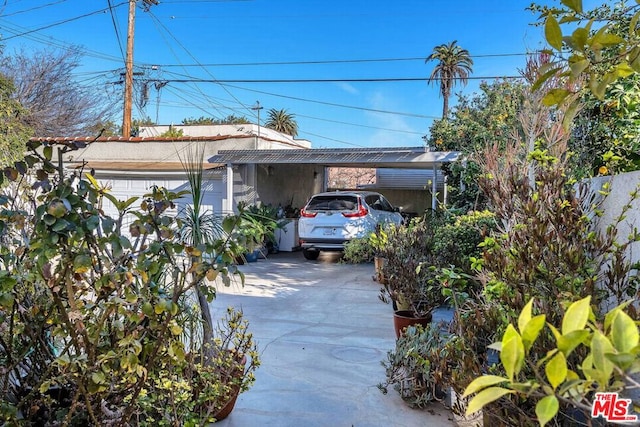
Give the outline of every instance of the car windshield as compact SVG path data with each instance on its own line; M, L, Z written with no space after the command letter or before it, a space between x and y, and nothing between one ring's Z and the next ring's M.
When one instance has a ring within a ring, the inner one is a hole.
M358 206L357 196L331 195L326 195L324 196L317 196L312 198L307 205L306 210L356 210Z

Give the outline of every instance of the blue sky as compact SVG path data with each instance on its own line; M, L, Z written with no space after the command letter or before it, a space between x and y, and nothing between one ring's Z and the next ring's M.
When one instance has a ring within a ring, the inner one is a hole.
M260 101L262 123L269 108L285 109L294 114L299 126L299 137L312 141L314 147L340 147L419 146L433 119L441 116L442 102L436 85L427 85L426 80L434 65L423 62L435 46L455 40L470 52L474 60L473 80L465 87L457 86L454 91L470 94L476 91L481 80L517 75L525 60L524 54L544 47L541 28L532 26L537 17L526 9L531 1L513 0L398 0L394 1L350 0L167 0L145 12L139 7L136 14L134 59L139 82L148 81L148 102L144 108L134 107L134 117L147 116L161 124L179 123L187 117L243 115L256 123L257 117L251 107ZM114 14L109 13L109 0L8 0L0 9L0 41L8 55L15 49L59 49L78 44L85 52L76 77L79 84L99 86L107 96L120 97L121 86L113 85L123 70L127 23L127 0L110 0ZM230 80L288 80L312 80L283 83L263 82L223 82ZM391 81L359 82L355 81L312 82L320 79L340 80L357 79L387 79ZM158 91L155 86L156 81L169 82ZM174 80L207 80L211 82L178 82ZM414 81L392 81L407 78L425 79Z

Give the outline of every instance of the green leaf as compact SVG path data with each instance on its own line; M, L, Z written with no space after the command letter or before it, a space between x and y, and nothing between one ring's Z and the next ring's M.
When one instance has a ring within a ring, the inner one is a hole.
M477 392L487 387L497 384L508 381L508 379L500 376L490 375L484 375L478 378L477 378L470 383L465 390L462 397L465 397L469 395Z
M50 226L54 224L57 220L57 218L52 215L48 214L45 214L43 217L43 221L45 224Z
M591 44L592 48L597 50L597 48L602 47L614 46L624 42L623 38L615 34L607 32L609 26L604 26L592 37Z
M615 68L614 73L617 78L624 78L634 74L634 70L633 69L628 63L624 61L618 64L617 64Z
M582 299L571 304L565 313L562 324L562 336L566 335L572 331L584 329L588 320L590 309L590 296L587 297Z
M223 231L228 234L231 234L236 226L237 218L233 216L228 216L223 220L222 225Z
M545 367L545 372L548 379L550 383L554 390L563 382L565 381L567 374L567 366L565 357L562 352L557 352L554 357L549 360Z
M52 146L48 145L43 148L43 154L45 158L45 159L50 160L52 159Z
M581 74L590 64L588 60L583 57L574 55L569 60L569 64L571 71L571 76L572 80L576 80Z
M617 366L621 368L624 372L629 369L633 363L637 361L637 355L630 353L605 353L605 357L611 361Z
M589 35L587 29L582 27L578 27L572 34L571 39L574 46L577 51L583 52L586 44L587 44Z
M568 334L556 337L557 342L559 350L564 353L567 358L575 348L586 340L590 334L590 331L585 329L572 331Z
M539 422L540 426L543 426L553 419L557 413L559 409L559 403L557 399L554 395L550 395L543 398L536 404L535 412Z
M523 332L527 323L531 320L532 316L532 310L533 298L531 298L528 303L524 306L519 316L518 321L518 328L521 334Z
M527 324L526 324L522 333L522 339L525 351L529 352L528 351L539 335L545 324L546 316L543 314L533 317Z
M499 387L492 387L483 390L473 397L467 406L466 415L470 415L478 411L487 404L492 402L507 394L513 393L513 391L511 390Z
M105 374L101 371L97 371L99 372L95 372L91 375L91 379L93 383L98 384L105 384L106 382Z
M574 12L578 13L582 13L583 8L582 7L582 0L561 0L561 3L573 10Z
M549 70L545 71L534 83L531 88L531 92L534 92L538 90L548 79L557 74L560 69L562 68L558 67L554 67Z
M562 32L560 27L557 21L553 15L548 14L545 22L545 36L548 43L554 48L559 51L562 49Z
M117 209L118 207L120 202L119 201L115 196L109 193L104 193L103 196L109 200Z
M52 227L52 230L56 232L60 232L66 230L69 225L69 222L61 218L58 218Z
M593 366L600 373L598 374L601 387L607 387L611 375L613 371L614 366L610 359L606 357L605 353L615 353L614 348L610 341L600 331L595 331L591 343L591 351Z
M123 204L121 204L119 207L120 210L124 210L128 208L135 202L140 198L138 197L132 197L121 203Z
M569 131L578 112L581 107L581 103L575 98L569 105L566 110L562 122L563 128L567 131Z
M524 347L520 335L516 332L512 325L509 325L502 340L502 350L500 353L500 359L510 381L513 381L514 376L520 372L524 358ZM514 334L509 334L509 328L513 330Z
M561 104L566 97L572 93L566 89L561 89L555 88L557 89L552 89L548 91L545 95L542 100L543 104L547 106L551 106Z
M640 337L639 335L638 328L632 318L622 311L618 311L618 313L615 317L612 323L611 338L613 345L618 352L625 353L630 351L638 345Z
M90 256L84 254L80 254L75 257L73 263L73 269L75 273L84 273L90 270L92 264L92 260Z
M629 30L631 34L635 34L637 29L638 23L638 21L640 17L640 12L636 12L630 21Z

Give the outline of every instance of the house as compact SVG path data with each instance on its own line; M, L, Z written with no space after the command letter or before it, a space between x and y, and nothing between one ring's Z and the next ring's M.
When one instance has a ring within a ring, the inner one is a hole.
M232 173L223 168L224 164L209 164L207 159L222 150L237 149L253 151L267 149L290 150L309 150L311 143L305 140L294 139L287 135L255 125L188 126L181 127L185 136L168 138L159 136L169 127L145 128L143 132L152 136L131 137L67 138L33 138L38 141L67 144L79 143L85 147L64 154L65 168L92 170L99 181L110 188L113 195L122 200L148 193L150 188L155 185L174 190L185 189L186 179L183 164L188 158L189 149L202 146L204 153L206 182L204 203L209 210L220 213L231 213L239 201L255 202L257 198L250 188L255 186L255 168L237 166ZM104 209L109 214L116 214L115 207L106 202Z
M196 126L174 126L184 131L181 137L160 137L169 127L142 127L140 137L60 138L34 138L39 141L87 145L77 150L67 152L63 158L66 168L93 170L96 178L103 184L111 188L111 193L120 200L143 195L155 184L173 190L189 189L182 162L190 149L201 147L204 153L206 183L204 201L205 208L220 214L232 213L239 202L261 203L301 208L312 194L329 189L327 169L338 167L377 169L377 182L368 186L383 191L390 201L410 212L420 213L429 208L435 209L437 203L435 195L442 198L444 185L440 167L443 163L456 161L460 154L456 152L431 152L422 147L384 148L312 149L310 141L294 139L278 132L251 124L238 125ZM115 207L107 203L103 206L107 213L115 215ZM393 171L395 179L384 178L387 169ZM419 172L401 172L410 168ZM188 205L189 197L180 202Z

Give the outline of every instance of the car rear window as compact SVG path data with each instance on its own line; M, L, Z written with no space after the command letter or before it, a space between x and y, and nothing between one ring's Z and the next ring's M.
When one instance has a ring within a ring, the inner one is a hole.
M308 210L356 210L358 206L357 196L333 196L329 195L327 196L317 196L312 198L305 209Z

